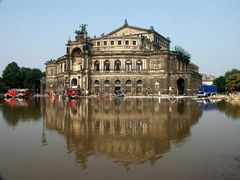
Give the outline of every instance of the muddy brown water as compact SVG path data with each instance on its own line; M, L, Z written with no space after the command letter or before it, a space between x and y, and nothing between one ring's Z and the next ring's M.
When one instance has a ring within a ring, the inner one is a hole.
M154 179L240 179L240 108L224 102L215 103L206 101L197 101L184 99L174 100L151 98L126 98L122 99L96 98L89 99L83 98L78 101L67 101L62 99L37 98L30 100L0 100L0 180L23 179L90 179L105 179L135 179L139 180Z

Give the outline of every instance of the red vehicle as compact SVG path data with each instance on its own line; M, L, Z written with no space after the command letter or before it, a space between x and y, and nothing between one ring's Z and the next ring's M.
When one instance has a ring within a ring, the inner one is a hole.
M28 89L10 89L12 90L8 90L8 92L4 94L4 97L7 98L26 98L30 96L31 95L31 91Z
M80 95L80 89L78 88L69 88L67 91L68 97L74 99L79 97Z

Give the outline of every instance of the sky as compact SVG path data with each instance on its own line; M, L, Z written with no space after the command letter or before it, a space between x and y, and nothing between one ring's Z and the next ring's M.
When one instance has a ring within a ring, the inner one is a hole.
M170 37L172 47L178 45L182 47L192 55L191 62L199 66L199 73L209 74L217 76L223 75L225 72L234 68L240 69L240 0L201 0L197 1L189 0L118 0L120 1L100 0L33 0L0 0L0 76L6 65L14 61L21 67L38 68L45 72L45 62L51 59L55 59L65 54L66 50L66 44L69 38L74 39L74 31L79 28L79 24L88 24L87 29L89 33L90 37L99 36L103 33L106 34L116 29L124 24L124 20L127 19L129 25L145 28L154 27L155 31L166 37Z

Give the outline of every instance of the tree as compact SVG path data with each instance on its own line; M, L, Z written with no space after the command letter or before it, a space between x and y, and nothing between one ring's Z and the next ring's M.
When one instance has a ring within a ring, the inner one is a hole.
M0 77L0 93L5 93L8 89L8 88L3 81L3 79L4 78Z
M40 81L44 74L41 71L41 70L34 68L34 69L23 67L22 68L18 67L17 63L13 62L9 64L6 67L3 72L3 77L2 79L4 83L8 86L8 89L15 88L28 88L33 90L37 93L40 93ZM0 87L1 89L1 85Z
M213 81L214 86L215 85L216 85L218 93L225 93L226 91L225 87L226 85L225 77L223 76L221 76L217 78Z
M35 69L31 69L26 72L24 82L24 87L30 88L34 90L36 93L40 93L40 81L43 76L43 72L42 74L41 70L34 68Z
M27 68L23 67L21 69L21 74L22 86L26 88L31 88L31 86L32 85L28 84L27 79L28 78L26 78L31 70L31 68Z
M231 92L236 91L240 91L239 77L240 71L240 70L235 69L231 69L233 70L228 71L223 75L225 76L221 76L217 78L213 81L213 84L217 86L217 91L220 93Z
M234 69L230 70L232 71L227 71L225 74L225 76L226 78L231 75L236 73L240 73L240 70Z
M3 71L3 75L2 75L4 83L10 88L20 88L22 87L21 78L21 73L20 68L17 64L16 62L11 62L13 63L8 64L6 67Z
M235 74L231 74L226 77L226 90L229 92L239 92L240 90L240 73L233 73Z

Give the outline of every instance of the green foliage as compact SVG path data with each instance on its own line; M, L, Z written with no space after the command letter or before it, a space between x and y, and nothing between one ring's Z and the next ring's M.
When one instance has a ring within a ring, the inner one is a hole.
M232 92L240 92L240 70L234 69L230 70L232 71L227 71L224 76L221 76L215 79L213 83L213 84L217 86L217 89L219 93Z
M225 93L226 90L225 89L226 84L225 77L223 76L221 76L217 78L213 81L214 86L215 85L216 85L218 93Z
M229 92L239 92L240 90L240 73L233 73L235 74L231 74L226 77L226 90Z
M5 93L8 89L8 88L3 81L3 78L0 77L0 93Z
M25 76L23 84L24 84L24 87L31 88L35 90L35 92L39 93L40 89L40 81L43 76L43 73L38 69L32 69L28 71L27 72Z
M236 73L240 73L240 70L234 69L230 70L232 71L228 71L225 73L225 77L229 77L228 76Z
M2 80L5 86L8 86L8 89L15 88L28 88L33 90L38 93L40 92L40 81L44 74L41 71L41 70L34 68L34 69L22 67L23 68L18 67L17 63L13 62L9 64L6 67L3 72L3 76ZM3 92L3 89L0 85L0 89L1 91L1 88ZM4 90L6 91L6 87Z
M13 63L8 64L6 68L3 71L3 75L2 75L4 83L11 89L12 88L22 88L21 77L21 73L20 68L17 64L16 62L11 62Z

